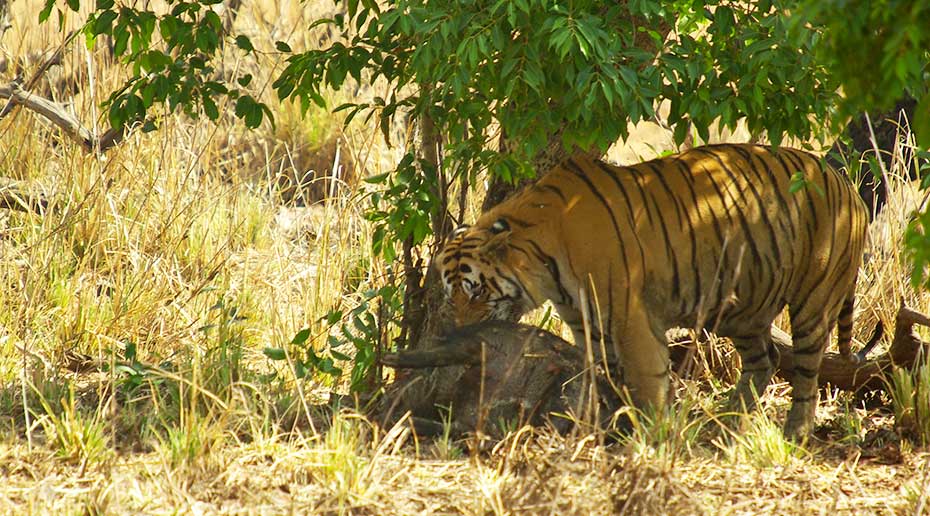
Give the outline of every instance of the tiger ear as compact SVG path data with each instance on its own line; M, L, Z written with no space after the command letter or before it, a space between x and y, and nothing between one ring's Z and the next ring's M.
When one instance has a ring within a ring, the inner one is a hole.
M453 240L467 231L472 226L464 224L456 228L443 239L443 245L447 244Z

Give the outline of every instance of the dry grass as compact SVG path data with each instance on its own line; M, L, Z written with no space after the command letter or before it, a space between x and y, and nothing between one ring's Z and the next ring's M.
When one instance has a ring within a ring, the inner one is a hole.
M376 127L341 128L341 122L320 111L301 119L292 105L275 103L266 82L258 81L255 92L271 103L279 125L246 133L227 117L214 124L171 115L152 134L135 134L100 160L84 153L40 118L20 110L0 121L0 176L24 181L53 200L57 208L44 216L0 211L0 462L1 513L317 513L321 514L510 513L585 514L642 513L711 514L918 513L930 505L930 453L895 434L890 409L863 409L847 396L833 396L821 405L819 438L801 449L783 441L777 427L788 404L784 383L770 388L763 401L764 410L747 417L737 434L722 429L714 417L726 385L678 381L679 403L667 418L643 425L625 442L601 444L600 435L557 436L545 430L520 429L495 446L468 441L432 443L417 440L405 422L385 430L350 412L319 413L312 407L333 384L322 377L296 381L288 368L264 359L264 347L285 347L299 329L310 326L314 346L323 346L327 328L319 321L330 309L354 307L362 291L382 284L387 267L370 253L370 228L364 221L361 189L349 179L324 188L334 199L314 208L282 207L273 189L280 177L299 178L309 169L331 168L338 144L343 177L389 170L399 151L379 144ZM900 299L928 311L930 299L909 289L900 246L907 215L917 204L913 187L893 178L891 203L873 230L872 258L862 270L858 335L865 336L878 317L890 323ZM41 85L43 94L68 103L88 125L101 118L95 107L123 76L103 53L70 44L63 61ZM284 38L298 51L322 36L301 31L328 3L289 4L264 1L246 5L238 21L260 49ZM13 3L13 27L0 42L5 58L60 46L65 36L35 23L38 1ZM278 57L266 54L256 61L229 62L267 79L282 65ZM27 77L38 63L27 61L22 69Z

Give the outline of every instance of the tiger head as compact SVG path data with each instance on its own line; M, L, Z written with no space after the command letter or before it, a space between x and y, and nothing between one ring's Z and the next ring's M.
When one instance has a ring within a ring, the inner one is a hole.
M446 297L447 307L456 325L461 326L487 320L518 320L520 316L538 305L527 290L522 280L526 271L519 254L511 246L512 233L510 225L506 218L498 218L489 224L480 221L473 226L464 226L455 230L437 258Z

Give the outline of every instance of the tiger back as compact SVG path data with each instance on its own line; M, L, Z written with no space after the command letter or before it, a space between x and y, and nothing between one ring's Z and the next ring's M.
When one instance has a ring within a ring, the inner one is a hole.
M839 324L839 349L851 358L852 317L857 274L866 240L867 211L850 181L813 156L800 150L741 144L725 144L698 148L625 168L586 158L568 159L534 184L481 216L474 225L458 229L437 257L448 301L458 325L489 319L514 319L550 299L579 342L583 336L583 305L590 309L587 319L611 346L619 362L621 377L638 407L658 406L666 403L670 360L664 332L673 327L706 328L732 340L744 365L732 401L734 408L751 408L770 381L778 357L769 332L774 318L788 305L793 341L792 405L785 423L785 435L801 437L810 430L817 401L817 372L833 326Z

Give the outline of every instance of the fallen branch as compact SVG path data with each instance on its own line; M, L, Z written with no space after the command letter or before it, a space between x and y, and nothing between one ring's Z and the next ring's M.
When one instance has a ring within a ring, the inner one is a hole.
M930 317L909 308L902 303L896 318L894 336L888 351L870 360L863 360L856 364L844 359L840 354L831 352L825 354L818 377L821 386L829 385L845 391L880 390L886 387L884 375L892 366L911 368L921 356L926 357L929 351L928 344L918 337L913 325L918 324L930 327ZM779 351L780 356L778 366L779 376L788 377L793 369L792 339L787 333L773 326L773 341ZM881 335L881 325L879 325L868 343L858 356L863 359L877 343Z
M496 429L486 423L498 421L516 421L537 424L548 421L561 431L566 430L575 422L550 415L576 412L589 393L584 381L586 366L582 350L548 332L530 326L501 321L488 321L459 329L435 340L427 348L384 355L378 360L381 364L400 370L413 369L412 373L399 371L396 382L390 385L373 414L387 426L394 424L403 414L410 413L418 433L437 433L443 431L443 414L436 406L451 407L454 418L451 422L454 432L478 429L493 433ZM859 352L860 362L854 363L836 353L826 353L818 376L821 384L849 391L886 389L885 373L891 366L910 367L930 350L914 331L914 324L930 325L930 318L902 305L897 315L893 341L888 351L870 360L865 359L881 338L883 330L879 323L869 343ZM778 374L787 378L793 369L793 356L790 335L773 326L773 340L780 353ZM598 368L596 393L593 399L599 399L601 414L612 414L620 403L607 376ZM689 354L679 352L672 360L680 363Z

